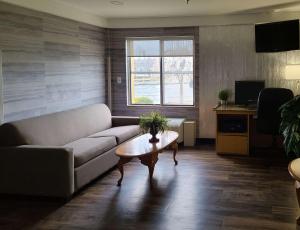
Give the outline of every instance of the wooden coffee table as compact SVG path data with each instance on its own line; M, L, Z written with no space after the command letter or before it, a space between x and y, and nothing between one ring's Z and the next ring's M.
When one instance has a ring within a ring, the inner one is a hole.
M151 138L151 134L145 134L137 137L122 144L118 147L116 151L116 155L120 157L118 164L118 168L121 174L121 178L118 181L118 186L120 186L124 175L123 165L131 161L135 157L139 158L142 164L148 166L149 172L150 183L152 183L152 178L155 165L158 160L158 154L168 147L170 147L173 151L173 160L177 166L176 154L178 150L177 140L178 138L178 133L173 131L165 131L164 133L160 133L156 136L159 138L159 142L155 143L149 143L149 139Z

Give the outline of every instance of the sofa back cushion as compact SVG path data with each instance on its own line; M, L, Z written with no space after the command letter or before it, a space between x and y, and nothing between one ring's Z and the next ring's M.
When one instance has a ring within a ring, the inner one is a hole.
M40 145L61 146L81 138L106 129L111 128L112 124L111 119L111 113L108 107L102 103L93 105L56 113L41 116L12 122L0 126L0 145L4 146L29 145Z

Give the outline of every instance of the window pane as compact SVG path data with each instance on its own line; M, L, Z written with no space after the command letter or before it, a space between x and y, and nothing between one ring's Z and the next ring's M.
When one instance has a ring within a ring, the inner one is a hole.
M131 104L160 104L162 99L163 104L176 105L193 105L194 101L193 63L193 39L188 39L182 40L178 38L174 40L170 39L166 40L150 39L132 39L127 40L127 71L129 79L129 84L128 91ZM161 88L163 93L164 97L161 96ZM162 46L164 50L160 50Z
M160 104L160 74L153 74L149 73L147 74L131 74L131 103L134 104Z
M160 73L160 57L133 57L129 58L131 62L131 73L135 73L139 72L140 73L150 73L148 72L156 73Z
M160 41L158 40L128 40L127 43L127 55L130 56L159 56L160 54Z
M193 75L191 74L167 74L165 75L164 76L164 104L175 105L193 105Z
M175 105L193 105L194 94L193 93L194 86L193 77L193 57L164 57L163 60L164 71L163 74L163 84L164 96L163 100L164 104Z
M165 40L163 46L164 47L163 51L163 55L166 56L185 56L193 55L193 40Z
M163 59L163 63L164 73L193 73L193 57L164 57Z

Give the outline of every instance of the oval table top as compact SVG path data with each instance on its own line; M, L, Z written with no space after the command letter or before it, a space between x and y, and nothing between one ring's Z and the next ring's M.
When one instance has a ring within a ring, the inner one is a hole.
M155 143L150 143L149 140L152 137L149 133L139 136L120 145L116 150L116 155L120 157L136 157L152 153L153 152L159 152L178 139L178 133L173 131L164 131L166 132L157 134L157 138L159 138L159 142Z
M298 158L290 162L289 166L288 167L289 172L294 179L300 182L300 158Z

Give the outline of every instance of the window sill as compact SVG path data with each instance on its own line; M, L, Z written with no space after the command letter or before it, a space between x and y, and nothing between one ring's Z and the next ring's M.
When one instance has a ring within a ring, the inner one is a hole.
M148 107L159 108L198 108L194 105L148 105L138 104L134 105L130 104L131 105L127 105L127 107L146 107L150 108Z

